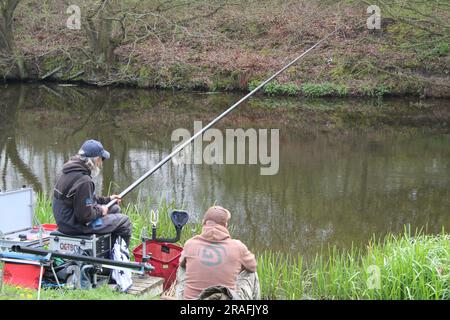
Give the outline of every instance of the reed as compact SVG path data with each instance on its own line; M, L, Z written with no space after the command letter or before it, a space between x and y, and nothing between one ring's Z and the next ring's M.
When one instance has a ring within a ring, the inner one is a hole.
M329 248L327 254L318 254L312 262L306 265L302 263L302 257L298 256L297 261L289 254L265 252L258 256L258 270L263 297L271 299L354 299L397 300L450 300L450 236L443 231L437 235L427 235L418 230L413 234L408 230L399 236L389 234L382 240L371 240L365 250L354 248L347 250L339 250L333 246Z
M38 223L55 223L55 220L52 211L52 203L50 198L46 195L42 193L38 193L36 197L35 208L35 213L34 220Z

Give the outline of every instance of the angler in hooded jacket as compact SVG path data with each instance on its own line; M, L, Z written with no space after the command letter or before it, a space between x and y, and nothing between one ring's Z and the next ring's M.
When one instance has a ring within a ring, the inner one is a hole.
M113 199L121 200L116 194L109 197L103 197L95 195L95 185L92 177L98 175L102 166L102 162L111 156L103 147L101 143L95 140L88 140L83 145L78 154L71 158L63 167L62 174L59 178L55 186L52 207L54 216L60 232L70 235L99 234L112 234L114 243L116 237L121 236L129 246L132 230L130 219L125 215L120 213L120 207L115 205L108 209L105 205Z
M185 244L180 259L180 266L177 274L176 299L203 299L205 292L226 292L228 296L224 298L224 294L217 294L216 298L209 297L209 299L240 299L249 300L260 299L260 289L256 269L257 265L255 257L241 241L232 239L227 228L231 215L229 211L219 206L215 206L208 209L203 219L202 233L188 240Z

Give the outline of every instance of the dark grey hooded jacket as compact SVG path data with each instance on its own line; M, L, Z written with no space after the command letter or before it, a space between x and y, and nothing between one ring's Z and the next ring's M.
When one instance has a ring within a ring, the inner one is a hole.
M95 194L95 185L92 179L90 170L85 163L76 157L74 157L67 162L63 167L62 174L58 180L54 189L52 206L54 216L60 232L71 234L83 233L88 229L87 224L91 222L97 218L102 217L102 210L100 205L108 203L111 199L108 197L97 197Z

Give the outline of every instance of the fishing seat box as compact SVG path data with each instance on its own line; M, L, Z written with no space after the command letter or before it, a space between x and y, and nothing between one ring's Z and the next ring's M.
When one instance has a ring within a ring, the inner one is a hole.
M111 234L99 235L95 234L89 235L67 235L56 230L50 233L50 239L49 250L55 251L68 254L85 255L97 258L110 259L111 243ZM95 287L100 284L108 284L111 274L109 269L104 269L94 273L92 280L92 285Z
M66 235L57 230L50 233L50 239L49 250L71 254L86 255L94 257L108 259L110 258L111 244L111 234L99 235L94 234L90 235Z
M34 213L33 192L32 188L24 188L19 190L4 192L0 192L0 250L3 251L9 250L12 246L17 245L37 248L42 247L49 243L50 232L56 229L56 225L52 224L46 224L39 226L33 226Z

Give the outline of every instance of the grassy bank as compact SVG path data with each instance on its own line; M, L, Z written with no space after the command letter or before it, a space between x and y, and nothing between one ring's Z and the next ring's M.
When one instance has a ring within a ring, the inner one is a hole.
M330 248L327 257L319 256L309 265L303 265L301 256L293 257L284 254L267 252L260 256L258 268L263 292L266 297L277 299L345 299L401 299L425 300L432 299L450 299L450 236L444 233L433 236L417 233L413 236L409 231L399 236L389 235L380 241L371 241L365 249L354 249L347 251L339 251L335 248Z
M13 54L0 55L0 74L6 79L22 78L35 80L76 81L102 86L118 84L149 88L219 91L248 90L341 24L346 26L323 45L280 76L277 82L266 87L263 91L267 95L326 96L361 96L410 95L428 97L449 97L450 41L448 37L449 5L441 1L371 1L380 8L382 19L380 30L370 30L366 27L368 2L363 0L318 1L296 0L258 0L239 3L228 1L159 1L115 0L102 7L97 0L79 0L72 3L80 6L81 13L80 30L67 28L67 6L64 2L27 0L20 0L14 12L13 34L16 48ZM16 65L21 60L21 73Z
M287 253L269 251L257 253L259 277L263 299L439 299L450 299L450 236L444 232L437 235L426 235L420 232L413 233L406 229L403 235L388 235L381 240L371 239L365 248L353 248L349 250L341 250L331 247L308 263L304 262L301 255L293 256ZM136 299L132 296L117 293L105 287L87 291L61 291L49 290L43 292L42 299ZM135 206L128 206L123 210L132 219L134 228L131 247L138 245L142 228L150 225L149 214L144 214ZM160 219L158 225L158 236L172 237L175 231L167 215L174 206L162 202L159 206ZM50 202L45 196L39 196L36 208L37 217L41 223L53 222ZM1 299L32 299L36 297L36 292L17 288L6 287ZM200 232L202 226L190 222L184 229L180 243L182 244L193 235Z

